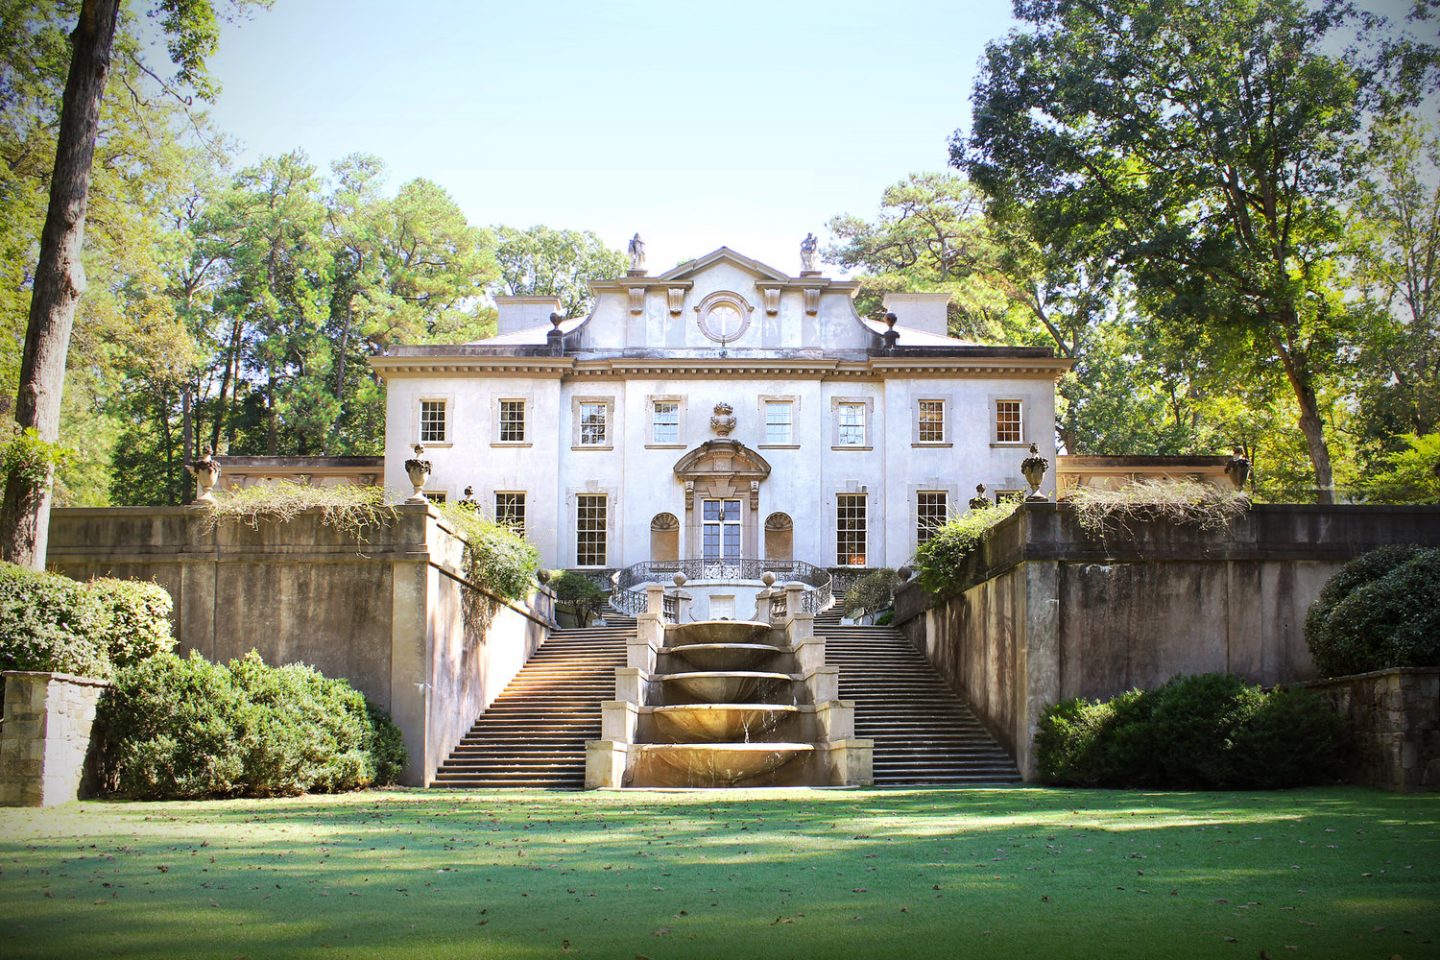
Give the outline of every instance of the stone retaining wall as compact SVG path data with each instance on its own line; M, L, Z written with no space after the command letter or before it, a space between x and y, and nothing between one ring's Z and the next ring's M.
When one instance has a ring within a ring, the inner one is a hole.
M1400 668L1316 681L1305 685L1330 700L1350 721L1357 738L1356 781L1396 791L1440 791L1440 668Z
M0 806L50 806L76 799L90 787L86 774L97 703L108 682L61 673L5 671L4 725L0 725Z
M1323 584L1348 560L1386 543L1440 545L1440 507L1256 505L1221 531L1207 531L1161 522L1139 523L1100 539L1087 534L1070 504L1029 503L997 525L959 573L960 592L937 603L914 582L897 591L895 622L1010 751L1028 780L1036 777L1030 746L1040 716L1046 707L1069 697L1107 698L1132 688L1152 689L1178 674L1228 672L1265 685L1313 680L1316 671L1303 635L1304 616Z
M209 523L205 507L65 508L52 511L48 567L76 579L107 576L156 581L171 591L178 653L196 650L211 661L227 661L255 649L268 664L308 663L328 676L346 678L370 700L388 711L405 736L410 761L400 780L407 785L429 785L438 766L546 638L553 615L552 594L540 589L523 604L487 599L493 615L483 633L464 615L468 599L484 593L464 578L464 543L437 512L424 505L400 504L393 518L355 533L326 525L318 509L306 511L287 521Z

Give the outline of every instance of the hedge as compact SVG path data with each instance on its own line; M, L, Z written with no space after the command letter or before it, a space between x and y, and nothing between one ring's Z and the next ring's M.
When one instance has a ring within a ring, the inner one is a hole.
M111 617L110 609L97 593L76 581L59 575L34 571L10 563L0 563L0 670L53 671L98 678L109 678L112 666L105 646Z
M1177 677L1151 692L1131 691L1105 701L1070 699L1049 708L1041 718L1035 741L1037 762L1042 778L1049 783L1096 787L1274 788L1334 782L1343 776L1353 744L1347 724L1323 698L1302 689L1278 688L1268 692L1225 673Z
M153 583L103 578L84 583L63 576L6 563L0 564L0 669L61 672L107 679L113 670L171 650L175 644L170 621L172 601L166 589Z
M213 664L193 652L186 658L164 653L117 671L112 688L102 698L97 718L101 729L103 782L110 791L127 797L148 799L293 795L305 792L331 792L394 782L406 760L402 736L392 722L345 681L328 678L306 665L267 666L255 652L226 664Z
M1307 642L1321 676L1340 676L1397 667L1440 666L1440 549L1411 546L1386 546L1346 563L1326 584L1307 614L1305 629Z

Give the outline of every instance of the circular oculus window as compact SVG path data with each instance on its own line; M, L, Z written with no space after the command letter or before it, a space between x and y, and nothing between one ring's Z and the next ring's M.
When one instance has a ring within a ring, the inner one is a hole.
M731 342L739 338L748 329L749 319L749 311L742 301L727 297L716 299L712 302L703 306L700 312L699 323L702 333L710 339L723 343Z

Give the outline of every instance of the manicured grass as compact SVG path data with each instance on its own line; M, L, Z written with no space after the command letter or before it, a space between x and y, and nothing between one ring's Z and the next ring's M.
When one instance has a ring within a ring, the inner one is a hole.
M0 956L273 958L708 957L1044 958L1085 957L1440 957L1440 796L1399 796L1349 788L1266 793L1153 793L1025 789L561 794L521 791L492 794L403 791L289 800L143 804L84 803L48 811L0 810Z

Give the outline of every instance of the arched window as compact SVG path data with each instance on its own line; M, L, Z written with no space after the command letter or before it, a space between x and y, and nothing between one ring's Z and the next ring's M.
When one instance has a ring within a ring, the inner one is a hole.
M650 557L651 561L675 561L679 559L679 520L672 514L667 512L655 515L652 519L650 527L651 532Z
M774 512L767 517L764 525L765 559L775 561L793 561L793 520L788 514L781 512Z

